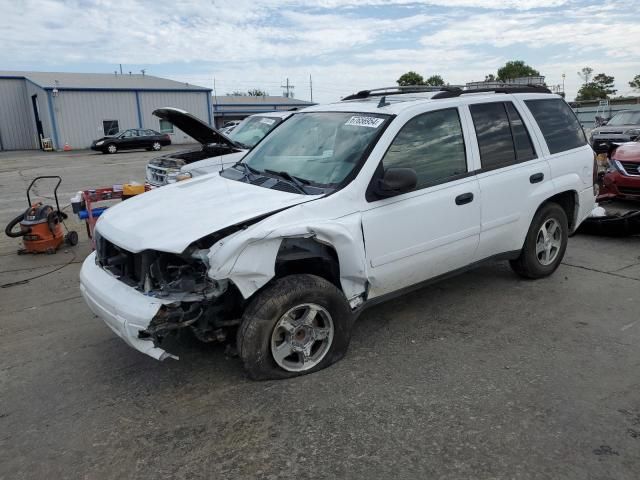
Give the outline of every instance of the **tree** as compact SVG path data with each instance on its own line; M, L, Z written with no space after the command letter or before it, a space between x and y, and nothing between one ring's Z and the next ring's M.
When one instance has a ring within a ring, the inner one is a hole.
M521 77L535 76L539 76L540 72L531 67L521 60L512 60L514 61L509 61L502 67L498 69L496 79L504 82L505 81Z
M633 88L635 90L639 90L640 92L640 74L638 75L636 75L633 80L629 82L629 86Z
M238 91L237 90L230 93L226 93L227 96L247 96L247 94L246 92Z
M257 88L253 88L255 89L251 89L247 91L248 96L267 96L268 94L267 92Z
M399 77L397 81L398 85L401 86L424 85L424 78L419 74L413 71L409 71Z
M580 88L576 97L576 100L580 101L587 100L608 99L610 95L614 95L617 91L614 87L614 76L609 76L603 73L599 73L593 77L592 81L586 83Z
M579 73L578 71L578 76L582 79L585 85L589 83L593 72L592 68L587 66L587 67L582 68L582 69Z
M497 80L494 74L489 74L485 76L485 82L495 82Z
M427 80L423 83L426 85L431 86L444 86L445 82L441 76L437 74L435 74L426 79Z

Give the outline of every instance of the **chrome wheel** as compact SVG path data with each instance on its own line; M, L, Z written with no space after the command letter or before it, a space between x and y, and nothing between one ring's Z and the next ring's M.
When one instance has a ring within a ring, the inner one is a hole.
M110 144L107 148L109 153L114 154L112 153L116 153L117 149L116 145L112 144Z
M542 225L536 237L536 256L540 265L547 266L553 263L557 257L562 245L562 229L558 221L552 218L545 221Z
M154 142L152 146L153 150L158 151L161 149L161 144L158 142Z
M323 360L330 348L334 337L334 324L331 316L325 308L313 303L308 303L295 306L289 310L279 319L274 328L271 337L271 353L278 366L288 371L305 371L311 369Z

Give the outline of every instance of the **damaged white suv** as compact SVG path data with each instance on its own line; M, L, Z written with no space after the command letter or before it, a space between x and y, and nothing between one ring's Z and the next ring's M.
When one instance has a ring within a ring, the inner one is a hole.
M242 162L218 172L149 192L109 209L99 220L96 231L96 251L85 260L81 272L81 290L92 311L129 345L159 360L174 356L161 349L165 336L187 328L203 341L232 341L251 378L282 378L319 370L340 359L347 350L354 318L368 305L488 259L507 258L518 275L535 279L552 274L563 259L569 236L594 207L593 153L575 116L564 100L542 88L510 88L488 91L456 89L384 89L359 92L338 103L312 107L294 115L248 153Z

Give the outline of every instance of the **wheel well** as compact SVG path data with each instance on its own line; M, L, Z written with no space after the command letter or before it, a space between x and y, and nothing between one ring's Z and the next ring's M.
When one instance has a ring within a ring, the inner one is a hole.
M340 277L340 271L337 253L334 248L328 245L320 243L311 238L289 238L282 241L276 260L275 267L275 279L294 274L312 274L324 278L341 290Z
M543 203L555 203L562 207L567 216L570 232L574 228L576 221L578 198L576 191L565 191L549 198Z

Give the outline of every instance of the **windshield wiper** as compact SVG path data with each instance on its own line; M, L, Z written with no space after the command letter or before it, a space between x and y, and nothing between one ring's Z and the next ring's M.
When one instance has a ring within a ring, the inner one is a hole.
M251 180L250 176L253 174L260 174L261 172L251 167L245 163L241 161L240 161L233 165L233 168L237 167L241 167L244 172L244 177L242 178L248 178L246 179Z
M305 185L309 185L311 183L307 180L292 175L285 171L277 171L269 169L265 169L263 173L268 173L283 179L289 183L295 185L301 193L306 194Z

